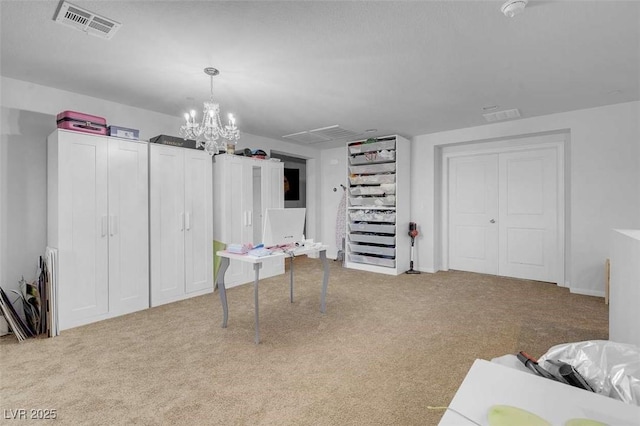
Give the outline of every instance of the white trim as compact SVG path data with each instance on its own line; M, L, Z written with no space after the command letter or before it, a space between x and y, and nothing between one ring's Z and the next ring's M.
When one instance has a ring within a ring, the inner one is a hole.
M464 156L495 154L510 152L529 151L543 149L555 149L557 154L557 227L557 245L558 253L556 277L558 286L568 287L566 266L565 225L566 221L565 210L565 178L565 152L568 134L564 132L560 133L530 137L514 138L496 141L479 141L459 145L435 146L440 149L436 160L440 165L440 220L436 220L436 226L439 222L440 235L439 242L435 247L436 256L440 258L440 262L436 266L435 270L449 270L449 189L448 185L449 163L452 158Z
M575 294L577 294L589 296L600 297L604 298L605 296L605 291L576 288L570 288L570 293Z

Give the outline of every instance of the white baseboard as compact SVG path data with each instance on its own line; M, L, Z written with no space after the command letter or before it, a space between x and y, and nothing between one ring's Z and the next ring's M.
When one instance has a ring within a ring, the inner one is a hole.
M570 292L572 293L590 296L600 297L604 298L605 296L605 292L603 291L597 290L593 290L577 288L570 288Z

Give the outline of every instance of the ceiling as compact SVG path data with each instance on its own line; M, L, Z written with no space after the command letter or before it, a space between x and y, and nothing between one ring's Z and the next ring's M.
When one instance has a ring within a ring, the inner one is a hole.
M501 1L223 1L71 1L76 5L123 24L109 41L57 24L53 19L60 1L1 1L0 75L180 117L191 108L201 109L203 101L209 98L209 78L202 70L209 65L221 70L214 80L214 95L224 113L234 112L241 131L280 140L285 135L335 125L368 137L396 133L406 137L485 124L483 107L497 106L496 111L518 108L524 118L640 99L640 1L555 1L531 0L523 13L509 19L500 12ZM316 148L330 147L332 142L312 144Z

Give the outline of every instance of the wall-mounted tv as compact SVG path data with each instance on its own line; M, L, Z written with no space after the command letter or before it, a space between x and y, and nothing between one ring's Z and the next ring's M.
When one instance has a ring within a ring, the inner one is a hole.
M285 201L299 201L300 197L299 180L299 174L300 170L291 168L284 168L284 197Z

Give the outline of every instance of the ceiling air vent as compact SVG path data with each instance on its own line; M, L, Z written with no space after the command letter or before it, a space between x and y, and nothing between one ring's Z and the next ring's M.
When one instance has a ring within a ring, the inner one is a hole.
M91 35L106 39L111 39L114 34L122 25L118 22L96 14L87 10L63 1L61 4L55 17L55 21L61 24L84 32Z
M487 122L492 122L506 120L520 117L519 109L512 109L510 110L506 110L483 114L483 116Z
M340 125L334 125L332 126L306 131L296 133L283 136L284 139L288 139L295 142L306 144L311 144L321 142L325 142L345 138L350 138L359 135L358 133L338 127Z

